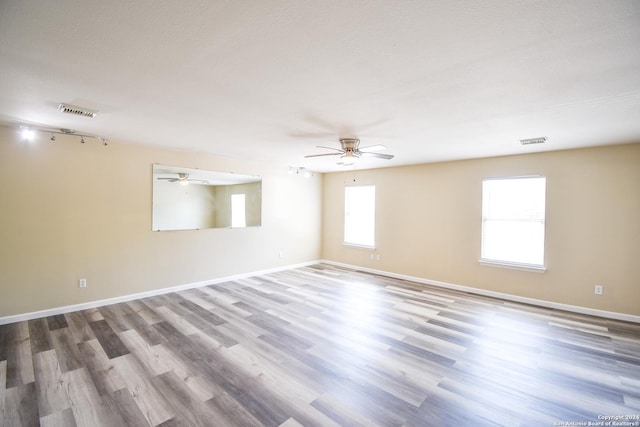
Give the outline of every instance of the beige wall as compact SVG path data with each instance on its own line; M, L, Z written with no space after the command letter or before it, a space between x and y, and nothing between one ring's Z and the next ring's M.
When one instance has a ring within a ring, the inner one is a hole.
M321 203L322 177L307 179L289 175L287 168L277 168L266 163L258 163L113 141L106 148L92 139L81 145L77 139L61 136L53 143L45 133L31 143L22 142L15 128L0 127L0 317L92 301L316 260L320 257ZM263 200L262 226L253 228L152 232L152 163L261 175ZM87 289L78 289L78 278L87 278Z
M560 303L640 316L640 144L503 157L341 173L325 174L323 189L323 259L432 280ZM479 265L481 229L481 183L485 177L541 174L547 176L546 257L547 272L539 273ZM354 176L358 184L376 184L376 251L343 246L342 242L344 184L353 184ZM595 284L604 284L604 296L594 296Z

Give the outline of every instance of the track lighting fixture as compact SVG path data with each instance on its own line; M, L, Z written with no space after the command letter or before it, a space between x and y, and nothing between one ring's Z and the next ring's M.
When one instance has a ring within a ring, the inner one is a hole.
M85 145L86 139L98 139L105 148L108 144L108 139L102 137L89 134L78 134L75 130L66 128L55 129L40 127L20 126L22 139L26 141L30 141L36 138L36 132L50 133L50 142L55 142L57 139L56 135L74 136L80 138L80 143Z
M289 166L289 174L303 175L306 178L311 178L314 174L312 171L308 170L303 167L299 167Z
M22 138L26 141L31 141L34 137L35 136L34 132L31 128L27 127L23 127L22 130Z

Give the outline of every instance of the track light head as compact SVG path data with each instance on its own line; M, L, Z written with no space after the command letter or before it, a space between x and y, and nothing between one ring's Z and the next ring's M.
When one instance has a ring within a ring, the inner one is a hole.
M30 141L34 139L35 134L33 130L29 128L23 128L22 133L22 138L26 141Z

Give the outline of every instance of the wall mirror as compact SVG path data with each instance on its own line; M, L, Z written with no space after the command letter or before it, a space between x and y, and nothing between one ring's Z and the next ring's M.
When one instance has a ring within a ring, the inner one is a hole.
M152 231L173 230L187 230L213 228L231 228L254 227L261 225L261 176L256 176L154 164L152 174L153 186Z

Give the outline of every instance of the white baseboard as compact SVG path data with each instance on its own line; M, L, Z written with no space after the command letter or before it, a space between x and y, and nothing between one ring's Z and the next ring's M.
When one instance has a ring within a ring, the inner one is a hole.
M0 325L22 321L26 321L44 317L93 308L159 295L215 284L219 283L262 275L316 264L320 261L309 262L290 265L257 271L192 283L127 295L77 304L21 314L0 317Z
M21 314L0 317L0 325L29 320L112 304L200 287L229 281L242 279L286 270L314 265L323 263L340 267L363 271L384 276L455 290L517 302L561 310L636 323L640 323L640 316L607 311L531 298L466 286L384 271L327 260L319 260L279 267L197 282L105 299Z
M583 314L637 323L640 323L640 316L623 313L613 312L572 305L537 299L499 292L427 279L419 277L405 275L353 265L326 260L322 260L321 263L357 270L390 277L455 290L486 296L522 303Z

